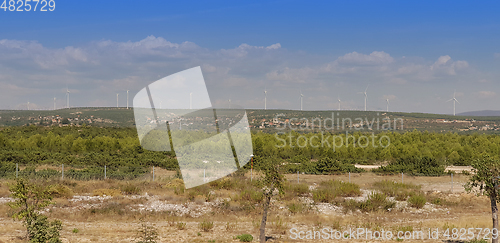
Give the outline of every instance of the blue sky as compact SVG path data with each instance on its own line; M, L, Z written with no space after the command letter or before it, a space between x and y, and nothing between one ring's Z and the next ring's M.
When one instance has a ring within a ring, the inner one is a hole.
M263 88L269 89L268 108L298 109L298 95L301 89L305 96L304 110L336 109L339 96L345 109L362 109L363 99L357 92L363 91L369 83L369 110L385 109L385 99L391 99L391 110L442 113L451 113L452 105L446 102L456 89L459 104L456 112L487 109L498 109L500 86L497 79L500 60L500 23L497 11L500 4L492 1L480 3L464 1L342 1L333 2L283 1L56 1L56 10L52 12L0 12L0 20L3 24L0 36L0 84L7 88L0 92L0 108L21 109L28 99L34 108L51 108L53 96L63 102L66 85L72 90L72 106L113 106L116 102L116 93L128 89L136 92L145 85L162 77L195 66L202 66L209 88L221 104L230 99L248 108L262 108Z

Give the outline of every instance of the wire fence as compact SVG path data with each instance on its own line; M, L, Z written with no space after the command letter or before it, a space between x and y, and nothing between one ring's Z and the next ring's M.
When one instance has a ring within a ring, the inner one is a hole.
M5 179L25 178L36 179L62 179L85 180L103 180L107 179L128 180L140 178L155 180L155 167L139 166L90 166L84 167L66 166L62 164L58 166L40 166L15 164L15 168L4 168L0 172L0 178Z

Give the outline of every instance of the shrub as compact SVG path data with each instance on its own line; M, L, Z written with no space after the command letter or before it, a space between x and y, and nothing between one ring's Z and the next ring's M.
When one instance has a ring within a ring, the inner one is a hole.
M177 229L180 230L184 230L186 227L186 223L180 222L179 221L176 225Z
M373 194L369 195L367 201L357 202L354 200L348 200L343 203L344 208L346 211L349 210L353 211L357 209L361 210L361 211L365 212L382 211L380 210L386 211L394 207L396 203L392 202L391 202L386 199L386 195L381 193L371 193Z
M263 200L264 196L262 191L258 190L246 189L240 192L240 199L243 200L252 202L259 203Z
M415 194L415 192L419 191L421 187L420 186L406 183L401 183L392 181L384 180L383 181L375 182L373 185L373 187L386 195L390 197L395 197L396 200L400 201L404 201L409 196L411 196Z
M162 187L167 188L173 188L181 186L185 185L184 184L183 180L178 178L176 178L170 181Z
M288 183L286 184L284 190L285 190L285 194L291 197L301 196L306 194L309 193L309 187L307 184L303 183Z
M64 185L58 184L47 187L49 188L48 189L48 193L53 197L58 198L69 198L73 197L73 190L68 187Z
M10 207L15 210L12 216L15 219L22 220L26 228L27 239L32 242L43 242L60 243L60 231L62 228L62 224L60 220L49 221L47 216L40 214L39 212L52 203L52 198L49 192L49 189L30 183L23 179L18 179L16 184L12 185L9 189L12 197L14 201L9 203Z
M127 183L127 184L121 187L121 191L126 195L139 195L141 191L141 189L140 188L129 183Z
M210 221L205 220L201 222L200 221L199 227L200 225L200 229L206 232L210 231L214 226L214 223Z
M316 171L321 174L335 174L350 173L348 172L355 173L359 173L364 171L363 169L357 168L354 164L344 163L341 162L337 160L333 160L332 158L328 157L324 157L319 160L316 165Z
M411 207L420 208L421 208L425 205L426 201L426 198L422 195L413 195L408 199L408 203L409 203Z
M218 189L222 189L229 190L233 189L236 183L230 178L226 177L221 179L212 181L209 183L210 187Z
M142 219L141 218L141 223L137 231L136 239L137 239L136 243L155 243L158 239L158 232L154 225L149 225Z
M307 206L300 202L292 202L287 205L289 211L294 214L299 213L301 213L307 210Z
M325 181L321 182L319 187L313 191L313 200L319 202L330 203L334 202L337 196L348 197L353 196L357 196L361 195L361 193L359 185L352 183L345 182L339 181L331 180L329 181Z
M72 230L72 233L76 233L74 234L79 233L79 229L75 228Z
M249 234L241 234L243 235L239 235L235 237L241 241L239 242L249 242L253 241L253 236Z
M428 157L408 157L406 158L400 158L395 161L391 162L387 165L379 168L373 169L372 172L375 172L387 174L403 173L411 175L420 176L439 176L445 174L445 166L437 161L436 159Z

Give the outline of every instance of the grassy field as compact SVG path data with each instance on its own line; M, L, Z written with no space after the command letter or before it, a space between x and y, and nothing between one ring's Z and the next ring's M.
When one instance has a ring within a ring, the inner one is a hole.
M204 186L183 190L182 181L174 178L174 172L158 169L155 182L147 178L126 181L116 180L81 181L65 180L37 181L45 185L56 185L54 204L44 213L51 218L63 220L63 230L61 234L63 242L134 242L141 218L157 229L161 242L240 242L235 237L242 234L251 234L257 242L262 210L261 206L262 196L257 182L260 175L254 174L251 182L249 172L244 176L236 176L216 181ZM401 176L383 176L369 173L351 174L351 185L348 175L299 175L299 183L296 174L286 175L287 181L284 194L273 200L266 233L275 242L301 242L305 240L293 240L290 230L294 228L302 231L323 229L346 230L350 228L364 228L374 230L409 231L416 232L421 230L427 233L427 228L437 228L442 232L449 228L482 228L491 227L491 218L488 198L464 193L463 186L468 176L456 174L454 178L454 189L452 193L450 176L432 177L404 177L401 184ZM15 181L3 180L0 184L0 242L23 242L24 230L21 223L10 218L8 185ZM420 196L425 199L425 204L414 205L412 199ZM378 208L375 193L384 199ZM435 240L419 240L414 242L435 242ZM329 242L333 241L316 239L315 242ZM366 240L350 240L348 241L371 242Z

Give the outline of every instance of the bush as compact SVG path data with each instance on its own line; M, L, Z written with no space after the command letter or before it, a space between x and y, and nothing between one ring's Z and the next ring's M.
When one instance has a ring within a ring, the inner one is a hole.
M409 205L412 207L418 208L422 208L425 204L426 202L426 198L422 195L412 195L408 200Z
M209 183L210 187L218 189L222 189L229 190L233 189L236 183L230 178L226 177L221 179L212 181Z
M361 193L359 185L352 183L345 182L339 181L331 180L329 181L325 181L321 182L319 187L313 191L313 200L320 202L329 203L334 202L336 197L339 196L346 197L357 196L361 195Z
M291 197L295 197L304 195L308 193L309 193L309 187L307 184L303 183L287 183L284 188L285 194Z
M367 201L357 202L354 200L349 200L344 202L343 204L345 211L349 210L353 211L357 209L361 210L363 212L386 211L394 207L395 206L395 202L391 202L386 199L386 195L381 193L373 193L368 197Z
M127 183L127 184L121 187L121 191L126 195L139 195L141 191L141 189L140 188L129 183Z
M240 193L240 199L243 200L251 202L260 203L264 198L263 192L259 190L245 189Z
M399 201L403 201L407 199L408 197L413 195L420 190L421 186L405 183L400 183L392 181L384 180L383 181L375 182L373 185L373 187L386 195L390 197L395 197L395 199Z
M354 164L344 163L341 162L337 160L333 160L332 158L328 157L324 157L319 160L316 165L316 171L321 174L335 174L350 173L348 172L355 173L360 173L364 171L363 169L357 168Z
M403 173L411 175L420 176L439 176L445 174L445 166L437 161L436 159L428 157L409 157L405 158L400 158L392 162L385 166L371 170L375 172L387 174Z
M158 232L154 225L149 225L142 219L141 218L141 223L137 231L136 239L138 239L139 240L135 242L137 243L155 243L158 239Z
M241 241L239 242L249 242L253 241L253 236L249 234L241 234L243 235L239 235L235 237Z
M214 223L210 221L205 220L201 222L200 221L199 227L200 225L200 229L206 232L210 231L214 226Z
M52 197L59 198L69 198L73 197L73 190L68 187L64 185L58 184L50 186L49 185L48 192Z
M179 221L176 225L177 229L180 230L184 230L186 227L186 223L180 222Z
M42 187L38 185L30 183L23 179L18 179L16 184L12 185L9 189L12 197L14 201L9 203L10 207L15 210L12 216L15 219L22 220L27 230L27 237L30 242L43 242L60 243L60 231L62 228L62 224L60 220L49 221L47 216L40 214L39 212L52 203L52 198L47 187Z
M307 206L300 202L292 202L287 205L289 211L294 214L299 213L301 213L308 210Z

